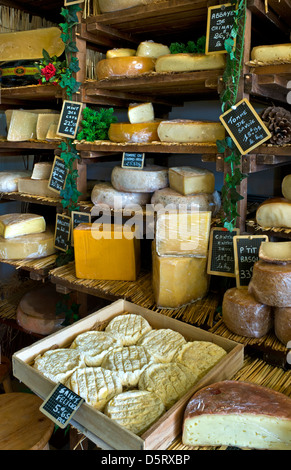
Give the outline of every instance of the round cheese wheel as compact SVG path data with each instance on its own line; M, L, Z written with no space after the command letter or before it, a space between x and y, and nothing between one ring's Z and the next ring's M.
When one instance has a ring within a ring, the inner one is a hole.
M0 192L17 192L18 190L18 180L22 178L27 178L31 176L31 171L16 171L12 172L0 172Z
M157 207L160 205L164 207L168 207L170 209L181 209L190 210L211 211L214 216L219 210L221 205L221 200L218 192L214 190L214 193L210 194L203 193L190 195L185 196L181 194L170 188L166 188L159 190L155 191L151 199L151 204Z
M254 47L251 52L251 59L267 63L278 62L284 63L284 61L291 62L291 43L286 44L264 45Z
M136 76L148 72L154 71L155 60L148 57L125 56L123 57L115 57L99 61L96 66L96 75L98 80L101 80L112 77L127 76Z
M135 6L144 5L157 2L155 1L157 0L99 0L99 5L101 13L112 12L121 10L133 7Z
M279 307L274 309L274 326L275 334L280 341L287 346L291 341L291 307L283 307L279 308Z
M291 264L282 265L274 264L259 260L254 264L252 277L248 287L249 292L254 296L257 301L263 304L278 307L284 307L291 306Z
M120 143L124 142L133 143L147 143L155 141L159 141L158 133L157 132L160 121L153 121L151 122L130 124L132 123L111 123L109 128L108 135L110 141Z
M257 209L256 214L256 220L259 226L268 228L277 227L281 228L282 227L291 228L291 202L283 198L270 198L262 203Z
M108 50L106 53L106 59L114 58L115 57L119 57L134 56L136 55L136 51L135 49L125 48L113 48L115 49Z
M257 302L253 296L249 293L247 289L239 289L235 287L227 290L224 295L222 306L222 319L229 330L238 335L241 335L247 337L259 338L265 335L271 329L273 322L272 320L271 307Z
M140 43L137 49L136 55L138 56L145 57L150 57L154 59L155 59L163 55L170 54L170 50L168 46L158 43L151 41L145 41Z
M50 230L46 230L45 232L20 236L9 239L5 239L2 237L0 237L0 259L18 259L35 258L39 258L52 255L56 252L54 245L54 231Z
M135 192L125 192L116 190L110 182L99 183L94 186L91 195L91 200L95 206L105 205L112 209L123 209L127 207L139 205L139 206L143 206L150 203L151 193Z
M174 72L195 71L200 70L221 69L225 67L225 59L224 54L219 54L215 53L206 55L207 54L203 54L181 53L176 54L168 54L157 58L156 62L155 67L156 72Z
M157 190L168 186L168 169L163 167L152 165L150 165L140 169L123 168L116 166L113 170L111 176L111 180L113 187L119 191L152 193Z
M291 174L287 175L283 178L281 186L282 193L285 199L291 201Z
M164 142L169 142L190 143L197 142L199 143L204 142L215 143L217 139L224 139L225 135L225 130L222 124L217 122L195 121L178 119L176 120L164 121L160 122L158 129L158 135L160 140Z

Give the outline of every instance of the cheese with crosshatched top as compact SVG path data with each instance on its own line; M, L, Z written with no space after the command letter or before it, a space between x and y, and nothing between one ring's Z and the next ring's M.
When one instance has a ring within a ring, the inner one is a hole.
M87 366L100 366L105 355L114 348L120 347L121 342L117 339L112 336L108 333L101 331L88 331L78 335L74 340L70 347L73 349L77 349L79 352L83 354L85 362Z
M186 166L176 167L169 168L169 182L170 188L184 195L196 194L203 193L212 194L215 189L215 178L213 172L203 168Z
M56 383L59 382L64 383L75 370L81 368L85 367L85 364L81 354L77 350L66 348L57 348L59 349L48 350L42 354L39 354L34 360L33 367L46 377Z
M136 344L144 346L155 362L170 362L179 348L186 343L185 339L180 333L170 329L163 328L158 330L152 329L142 336Z
M20 236L25 235L44 232L46 229L46 223L44 217L39 215L28 213L11 213L0 216L0 236L7 238L12 238Z
M106 327L105 331L109 333L113 336L121 341L124 346L134 345L144 334L148 332L152 329L150 325L147 320L140 315L127 313L129 314L119 315L113 318Z

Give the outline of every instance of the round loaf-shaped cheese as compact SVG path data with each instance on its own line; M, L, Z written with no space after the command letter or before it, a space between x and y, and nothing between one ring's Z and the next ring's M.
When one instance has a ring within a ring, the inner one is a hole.
M153 165L149 165L140 170L128 168L124 168L117 166L113 168L111 176L111 181L114 188L119 191L134 192L150 193L168 186L168 169L160 166Z
M257 302L253 296L245 289L239 289L235 287L227 290L224 294L222 308L222 317L223 321L229 330L238 335L252 338L259 338L267 334L273 325L271 307Z
M106 59L108 59L116 57L121 57L134 56L136 55L136 51L135 49L125 48L113 48L115 49L111 49L106 52Z
M284 198L270 198L262 203L257 209L256 214L256 220L259 225L266 228L278 227L280 228L282 227L291 228L291 202Z
M289 342L289 346L290 348L291 336L291 307L278 307L274 309L274 326L275 334L282 343L287 346Z
M161 56L168 54L170 54L170 50L168 46L158 43L151 41L145 41L140 43L137 49L136 55L138 56L145 57L150 57L154 59L156 59Z
M160 121L153 121L145 123L137 123L133 124L129 123L111 123L110 127L108 132L109 140L113 142L122 143L126 142L131 143L147 143L155 141L159 141L159 139L157 131Z
M156 206L156 210L158 210L158 206L167 207L170 209L178 210L178 209L204 211L204 212L211 211L214 216L219 211L221 204L221 200L218 192L214 190L214 193L210 194L203 193L190 195L185 196L172 189L168 187L166 188L155 191L151 199L151 205Z
M291 264L282 265L274 264L259 260L254 264L252 277L248 287L249 293L253 295L258 302L275 307L286 307L291 306Z
M291 201L291 174L289 174L284 177L281 184L281 188L283 197L289 201Z
M159 139L163 142L195 143L216 143L217 139L224 139L225 135L225 130L222 124L217 122L203 121L194 121L190 120L176 119L177 120L162 121L158 128L158 133Z
M251 52L251 59L267 63L278 62L291 62L291 43L286 44L264 45L254 47Z
M99 0L99 5L101 13L104 13L117 11L130 8L136 6L144 5L156 2L156 0Z
M195 71L199 70L222 69L225 67L225 59L224 54L220 54L214 53L206 55L207 54L194 53L196 54L188 53L180 53L176 54L169 54L159 57L156 62L155 68L156 72L174 72Z
M136 76L148 72L154 71L155 60L148 57L125 56L123 57L115 57L107 59L103 59L97 63L96 67L96 71L97 79L101 80L112 77L126 76Z
M119 191L113 188L112 184L108 182L99 183L94 186L91 195L91 200L95 206L107 206L111 209L122 209L133 206L144 206L150 202L151 197L151 193L138 192L134 193Z

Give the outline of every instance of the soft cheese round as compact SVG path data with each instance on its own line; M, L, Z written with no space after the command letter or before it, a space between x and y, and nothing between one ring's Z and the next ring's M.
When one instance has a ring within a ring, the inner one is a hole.
M108 402L104 410L104 413L117 423L134 433L140 435L148 429L166 410L164 404L156 394L148 391L138 390L130 390L117 395Z
M198 375L182 364L170 363L164 364L160 363L149 365L142 374L139 381L138 387L142 390L147 390L155 393L162 401L167 409L168 409L184 395L198 380Z
M164 188L168 186L168 169L157 165L149 165L140 170L128 168L124 168L117 166L114 167L111 174L111 181L114 188L119 191L132 192L152 193L157 190Z
M82 354L77 350L66 348L58 348L60 349L50 350L46 351L43 355L39 355L35 358L33 367L45 376L51 380L56 383L59 382L64 383L75 370L81 368L85 367L85 363Z
M150 325L147 320L140 315L127 313L128 314L119 315L113 318L106 327L105 331L121 341L124 346L128 346L136 344L138 340L152 329Z
M71 348L78 350L83 354L85 362L87 366L97 366L101 365L103 359L108 352L112 349L121 345L121 343L118 339L103 331L88 331L80 334L76 337L71 345Z
M180 333L170 329L159 329L155 330L151 330L138 341L138 345L143 345L147 350L155 362L160 362L165 363L171 361L178 350L182 345L186 343L185 339Z
M91 195L91 200L95 206L101 206L105 205L112 209L121 209L128 208L132 206L144 206L150 202L151 197L151 193L137 192L131 192L119 191L113 187L111 183L107 182L99 183L94 186Z
M75 371L65 383L65 385L85 400L89 404L100 411L103 410L107 402L116 395L122 392L123 389L121 381L116 373L99 367L87 367L83 368L80 368Z
M137 384L142 372L151 362L151 358L148 352L143 346L132 345L126 347L118 348L111 350L104 358L101 365L104 369L109 369L116 372L120 378L123 386L130 387L135 387Z

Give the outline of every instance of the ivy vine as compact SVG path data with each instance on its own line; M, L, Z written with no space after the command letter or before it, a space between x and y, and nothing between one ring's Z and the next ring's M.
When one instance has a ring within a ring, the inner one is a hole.
M237 6L234 17L234 23L231 31L229 37L225 40L224 45L227 52L226 65L225 70L223 75L224 89L220 96L222 114L236 104L243 64L244 42L246 15L246 0L240 0ZM224 227L231 231L236 227L237 219L240 215L237 209L237 202L243 198L237 190L237 186L241 183L241 181L248 176L241 172L241 154L231 138L228 135L225 139L217 141L218 152L225 154L225 161L228 165L229 169L224 178L224 184L221 191L222 205L223 212L222 223ZM236 5L237 1L231 0L232 5Z

